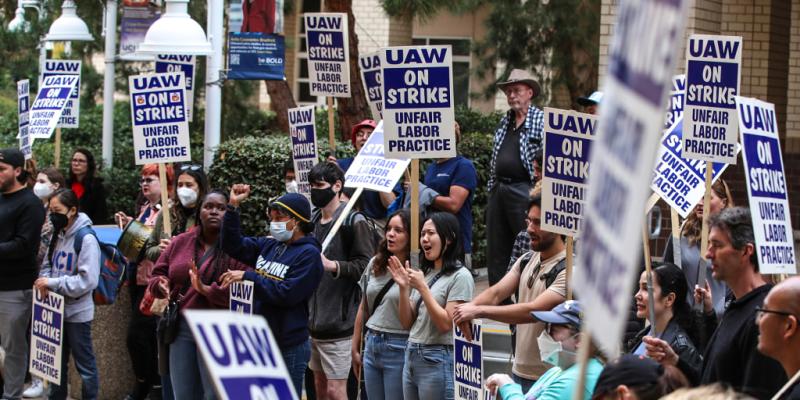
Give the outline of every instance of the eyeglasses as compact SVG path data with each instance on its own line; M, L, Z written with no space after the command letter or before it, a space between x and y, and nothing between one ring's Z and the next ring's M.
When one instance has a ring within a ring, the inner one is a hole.
M536 225L536 226L540 225L540 221L536 220L528 219L530 218L525 218L524 223L525 221L526 226Z
M140 180L140 185L145 186L143 185L148 185L155 181L157 181L157 179L149 178L144 178Z
M777 310L772 310L761 307L756 307L755 310L756 311L755 316L756 321L760 320L764 315L766 313L770 313L784 316L788 317L789 316L794 316L794 314L788 312Z
M522 94L528 90L531 90L528 88L518 88L514 89L508 89L504 90L504 94L505 92L506 96L510 96L513 94L517 95L521 95Z
M80 164L87 163L88 161L84 159L79 159L73 158L72 160L71 158L71 163Z
M180 171L184 171L188 170L197 171L203 168L202 167L201 165L191 164L185 164L180 167Z

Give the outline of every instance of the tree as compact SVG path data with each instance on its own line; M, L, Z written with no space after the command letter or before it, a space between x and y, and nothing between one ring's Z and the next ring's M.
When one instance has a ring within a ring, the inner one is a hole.
M560 0L556 1L538 0L496 0L491 3L491 10L486 22L487 32L485 39L474 43L473 51L479 61L473 72L480 77L490 73L493 79L482 95L490 97L496 93L495 83L505 78L512 68L532 69L544 88L566 88L572 101L596 87L598 58L600 0ZM426 19L443 10L454 12L474 11L484 3L474 0L381 0L385 11L391 16L410 16ZM494 71L500 63L505 65L499 79L495 78Z

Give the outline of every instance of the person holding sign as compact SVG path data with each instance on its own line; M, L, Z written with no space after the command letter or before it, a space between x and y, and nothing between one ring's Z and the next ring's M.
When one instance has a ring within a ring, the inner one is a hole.
M525 221L532 250L520 257L499 283L490 287L469 303L456 307L455 320L460 327L474 319L487 318L510 324L518 324L515 339L515 356L512 371L513 380L522 386L522 391L526 392L541 375L550 367L538 357L539 350L537 338L545 328L544 324L536 322L531 317L531 311L545 311L550 310L566 300L567 291L566 268L566 251L564 236L541 230L541 196L532 196L529 201L528 213ZM517 304L498 305L516 293Z
M581 333L582 312L580 302L569 300L548 311L535 311L530 314L537 320L546 324L546 329L538 336L540 359L551 366L524 395L520 385L514 382L512 378L505 374L494 374L487 379L486 386L491 392L499 394L498 398L503 400L542 399L570 399L579 381L581 366L576 361L578 348L582 340L591 340ZM590 398L603 367L597 356L600 352L591 345L593 355L588 361L583 389L581 396L586 399Z
M718 382L729 384L737 390L761 399L772 397L787 380L784 370L779 363L759 353L756 349L758 342L758 328L755 321L756 314L772 285L766 283L759 271L750 211L745 208L727 208L710 218L709 246L705 256L711 261L713 277L725 282L733 292L734 300L728 305L718 326L716 315L713 311L711 295L708 290L697 288L696 293L702 300L706 328L710 330L716 327L706 348L700 377L693 375L691 370L682 369L689 379L702 385ZM648 356L664 364L682 367L678 356L669 344L661 339L649 338L644 340Z
M800 277L791 277L772 288L765 298L762 306L756 309L756 322L759 328L758 351L765 355L778 361L792 381L783 388L783 394L779 399L800 399L800 385L797 380L800 369L800 344L800 332L798 324L800 317Z
M0 149L0 266L0 345L6 352L4 374L3 398L20 398L23 392L25 375L27 370L29 349L27 335L27 327L31 317L33 283L36 279L39 267L36 263L36 259L45 212L41 202L25 184L29 174L24 168L24 154L15 148Z
M311 233L313 229L310 204L304 195L296 193L286 193L269 204L269 236L255 237L242 237L238 207L250 195L250 185L237 184L232 186L229 204L230 210L226 214L223 226L222 249L247 265L255 265L255 270L226 272L222 277L223 288L229 287L231 283L246 280L254 282L254 314L259 313L265 317L275 337L297 393L302 392L304 374L310 357L309 330L309 300L319 285L323 272L319 242Z
M179 311L190 309L228 309L230 291L221 284L221 277L227 270L246 270L247 266L230 257L221 248L220 234L223 220L227 210L228 196L224 191L213 190L200 200L196 216L197 226L173 238L156 263L148 289L156 298L168 298L176 303ZM215 398L214 389L201 360L189 326L182 318L178 317L176 323L178 324L174 339L171 343L162 343L169 346L169 379L176 399L188 399Z
M314 373L315 390L322 398L341 399L346 397L347 382L351 368L351 343L359 301L359 290L358 283L370 259L375 252L373 241L363 239L373 237L370 225L364 216L353 211L348 215L338 231L331 232L332 227L348 205L341 201L341 193L344 186L344 173L334 162L320 162L311 169L308 175L311 203L320 210L311 219L314 225L314 237L325 238L330 234L335 235L321 257L325 273L311 300L310 326L311 336L311 358L309 366Z
M49 205L50 213L49 218L53 225L53 236L47 258L42 267L39 278L34 282L34 287L44 295L51 290L65 297L63 333L63 346L61 362L61 384L51 386L49 399L60 400L67 398L68 366L70 355L75 359L76 368L81 377L81 398L86 399L96 399L99 391L99 381L95 355L92 347L91 326L94 315L94 303L92 294L99 281L101 257L99 243L95 235L85 228L91 229L92 223L87 215L79 211L79 201L77 195L70 189L60 189L53 194Z
M400 288L396 286L388 267L391 258L395 258L402 265L409 259L410 243L410 212L404 209L391 214L384 230L384 237L375 256L369 262L360 283L362 294L362 298L356 319L351 351L355 369L360 372L363 361L363 380L366 386L367 398L378 399L403 400L402 375L409 330L403 327L399 319Z
M102 224L108 222L108 215L106 199L106 194L102 179L96 176L97 172L97 166L93 154L88 150L84 148L77 148L73 154L70 163L67 185L78 197L80 201L80 211L86 214L94 224Z
M688 288L681 269L670 263L665 263L652 268L652 281L655 309L655 322L650 321L650 325L641 331L626 344L625 351L637 355L644 355L646 351L646 346L643 339L652 337L647 335L653 335L652 329L654 325L657 337L669 343L671 348L678 354L678 364L682 364L680 369L693 371L692 375L698 376L703 360L700 351L696 348L692 339L688 332L692 332L692 312L687 299ZM642 319L649 319L649 308L646 272L642 272L639 282L639 290L635 295L636 317Z
M453 214L439 212L430 215L423 223L420 235L420 246L423 252L421 263L422 270L413 270L407 260L403 265L397 257L391 257L388 266L393 279L400 288L399 317L402 326L410 331L403 373L403 398L407 400L426 399L454 399L453 318L455 307L472 299L475 284L471 275L458 259L461 249L461 238L458 221Z
M486 212L486 230L492 234L488 235L487 252L489 284L493 285L501 280L506 271L515 236L525 227L519 217L525 213L525 206L529 190L535 182L533 167L534 154L542 147L544 127L544 112L531 104L531 100L542 92L540 86L525 70L513 69L507 81L497 85L505 93L508 103L511 108L501 121L494 134L494 138L488 186L489 197Z
M703 213L703 200L701 199L684 223L681 229L680 246L681 266L689 288L708 285L711 289L714 302L714 310L720 318L724 312L728 289L727 284L712 277L711 265L701 258L700 248ZM720 178L711 186L710 199L710 215L718 214L723 209L734 206L733 198L726 182ZM666 245L663 257L664 262L675 263L672 236L670 235ZM706 283L698 282L701 266L706 266L703 275L706 279ZM687 299L691 305L695 304L693 292L687 293Z

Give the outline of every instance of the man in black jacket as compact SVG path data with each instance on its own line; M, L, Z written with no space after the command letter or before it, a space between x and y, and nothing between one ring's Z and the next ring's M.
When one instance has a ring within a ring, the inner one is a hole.
M755 317L772 285L766 283L759 270L750 212L747 208L736 207L726 209L709 218L710 229L706 257L712 264L712 274L715 279L724 281L733 292L734 300L728 305L718 326L710 292L696 287L696 298L703 301L707 329L716 327L705 350L703 366L699 380L700 385L721 382L730 385L736 390L761 399L770 399L787 380L784 370L778 362L765 356L757 351L759 335ZM665 341L658 339L647 339L647 355L661 362L676 365L678 357ZM698 377L690 377L691 371L683 371L690 379Z
M0 342L6 353L3 399L20 399L23 393L25 373L28 369L27 360L28 352L27 327L31 315L32 287L39 271L36 259L45 212L41 202L25 185L28 173L24 169L24 156L19 150L10 148L0 150Z

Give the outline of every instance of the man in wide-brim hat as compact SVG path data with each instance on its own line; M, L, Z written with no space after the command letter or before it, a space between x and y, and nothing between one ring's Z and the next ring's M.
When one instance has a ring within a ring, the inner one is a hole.
M532 105L532 99L541 94L541 87L528 71L513 68L506 81L498 83L498 88L505 93L510 108L495 130L488 186L489 197L486 215L487 241L487 266L490 286L499 282L506 272L515 237L526 228L524 218L530 190L535 182L533 163L535 153L542 147L544 112Z

